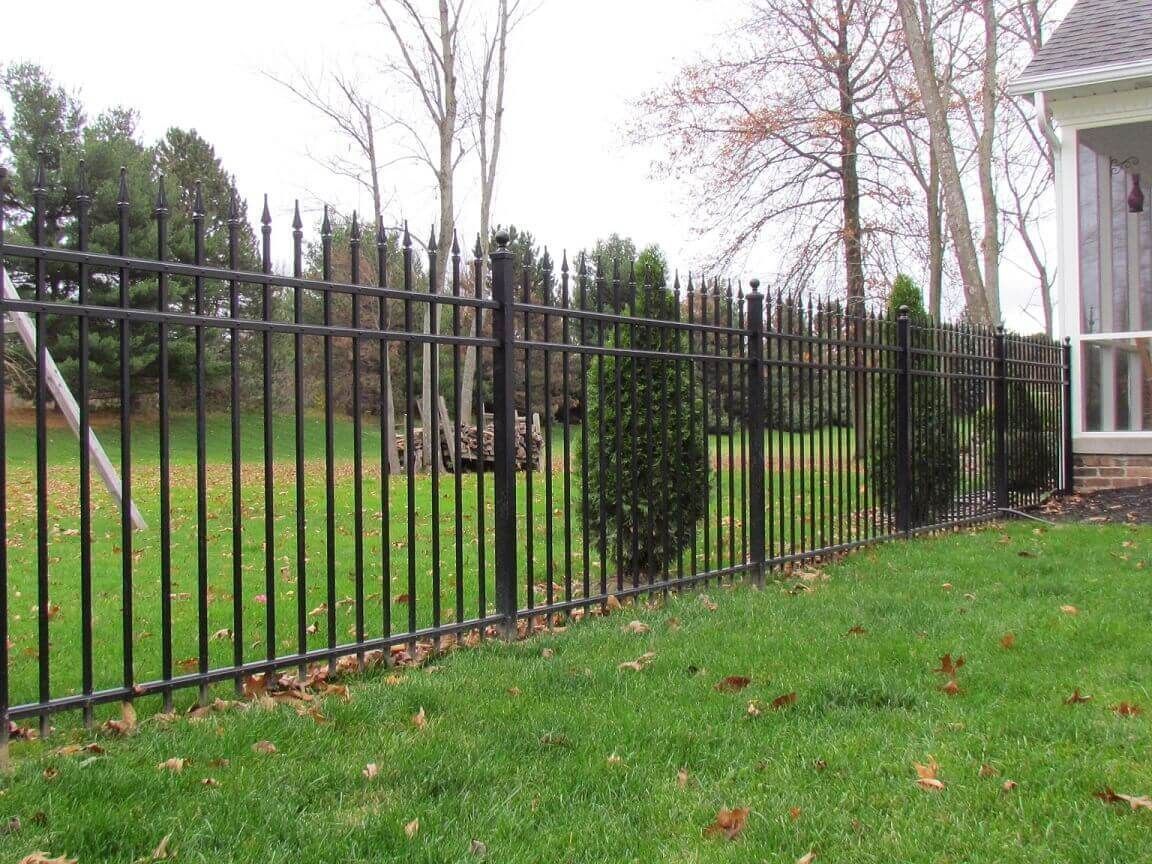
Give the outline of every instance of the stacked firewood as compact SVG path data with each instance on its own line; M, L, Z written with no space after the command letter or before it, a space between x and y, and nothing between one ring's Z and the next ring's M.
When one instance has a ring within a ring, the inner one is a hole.
M486 470L494 469L494 426L487 417L481 437L477 425L463 424L460 428L460 466L465 470L476 470L478 459ZM515 467L517 471L528 470L529 462L526 440L528 425L526 417L517 416L516 428ZM533 423L531 431L532 463L533 470L540 470L543 464L544 446L543 438L537 423ZM454 444L451 427L441 426L441 449L443 464L451 471L453 464L452 451ZM425 466L424 449L424 433L422 428L416 427L413 438L413 451L416 467ZM406 440L405 435L396 435L397 449L401 462L405 462Z

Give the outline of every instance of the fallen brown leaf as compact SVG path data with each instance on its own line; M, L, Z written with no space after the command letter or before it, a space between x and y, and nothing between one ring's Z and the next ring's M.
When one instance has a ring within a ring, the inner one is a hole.
M37 851L31 853L20 860L19 864L78 864L78 859L68 858L66 856L50 857L47 852Z
M966 661L963 655L953 660L951 653L947 653L940 658L940 666L932 671L941 674L954 678L960 668L964 666Z
M151 860L154 861L166 860L170 857L168 848L172 834L166 834L160 841L156 848L152 852Z
M1010 779L1006 779L1003 783L1001 789L1006 792L1014 790L1018 786L1017 782Z
M1112 709L1118 716L1139 716L1143 714L1143 709L1132 703L1124 701L1117 704Z
M945 784L937 777L939 766L934 757L930 756L927 764L913 763L918 776L917 785L926 790L931 791L938 791L945 788Z
M685 768L680 768L677 774L677 784L680 789L686 788L690 779L690 774Z
M410 839L414 838L420 830L420 822L418 818L416 818L405 824L404 829L406 836Z
M649 625L639 620L633 620L622 628L622 632L633 634L644 634L649 633L651 629Z
M276 746L271 742L266 740L262 740L252 744L252 750L257 753L268 755L276 754L277 750Z
M980 766L978 774L982 778L998 776L1000 772L992 765L985 763Z
M772 710L780 710L784 708L789 707L797 701L797 695L794 691L774 698L768 707Z
M734 840L743 830L750 812L748 808L738 807L731 809L721 809L717 814L714 822L705 829L704 834L709 837L721 835L728 840Z
M487 857L488 851L487 847L485 843L476 839L472 839L470 842L469 853L482 859Z
M427 719L425 709L421 706L416 714L413 715L411 719L412 724L418 729L423 730L427 724Z
M621 603L616 595L608 595L605 602L604 607L606 611L611 612L617 611L621 609Z
M635 671L639 672L645 670L656 656L655 652L646 652L634 661L628 661L618 664L618 669Z
M612 754L607 757L607 764L610 766L614 766L622 764L623 760L617 753L613 752Z
M1013 632L1008 632L1001 637L1000 642L1002 648L1007 649L1012 649L1015 645L1016 638Z
M761 715L762 711L758 700L751 700L748 704L746 712L750 717L757 717Z
M817 856L816 851L810 851L796 860L796 864L811 864L816 860Z
M379 773L379 769L377 763L368 763L362 771L362 775L368 780L372 780L376 779Z
M1089 695L1082 695L1079 688L1075 688L1072 694L1064 700L1064 704L1071 705L1085 703L1091 701L1093 697Z
M1147 809L1152 811L1152 799L1147 796L1135 796L1116 793L1110 787L1106 787L1103 791L1094 793L1094 796L1099 798L1106 803L1127 803L1132 810Z
M1071 615L1075 615L1079 614L1079 610L1076 606L1069 604L1065 604L1060 607L1060 611L1065 614Z
M201 780L201 784L209 788L218 788L220 785L219 781L212 777L208 777Z
M724 678L714 686L714 689L720 692L728 693L741 691L751 683L751 678L747 676L732 675Z
M186 764L186 759L179 757L172 757L157 764L157 770L166 770L174 773L178 773L182 772Z
M846 635L862 635L867 634L868 631L862 626L857 624L852 627L847 631Z
M716 611L718 607L716 603L710 599L707 595L701 594L698 599L703 606L710 612Z

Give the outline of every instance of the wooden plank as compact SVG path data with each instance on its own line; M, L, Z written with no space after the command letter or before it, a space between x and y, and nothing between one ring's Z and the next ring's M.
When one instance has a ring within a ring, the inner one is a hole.
M79 440L79 407L50 352L46 351L45 379L47 386L73 432ZM119 475L93 431L89 426L87 443L90 454L107 489L123 511L124 505L122 487ZM8 313L24 345L35 361L37 354L35 326L29 313L13 310ZM21 300L8 275L7 270L2 268L2 287L4 298L11 300ZM129 502L130 517L135 530L145 530L147 526L134 502Z
M457 461L454 444L454 427L450 423L446 400L441 394L438 398L439 424L439 429L441 436L444 440L449 456L449 461L454 471L458 469Z

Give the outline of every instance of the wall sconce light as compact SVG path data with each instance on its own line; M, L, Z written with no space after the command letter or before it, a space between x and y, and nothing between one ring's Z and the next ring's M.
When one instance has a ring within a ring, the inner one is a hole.
M1127 199L1128 209L1130 213L1142 213L1144 209L1144 195L1140 187L1140 174L1135 172L1132 176L1132 186Z

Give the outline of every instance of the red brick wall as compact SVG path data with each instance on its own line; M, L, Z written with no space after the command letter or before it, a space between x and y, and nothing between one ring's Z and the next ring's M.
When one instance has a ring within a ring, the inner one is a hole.
M1152 455L1132 455L1076 454L1074 458L1075 489L1079 492L1088 492L1103 489L1122 488L1152 484Z

